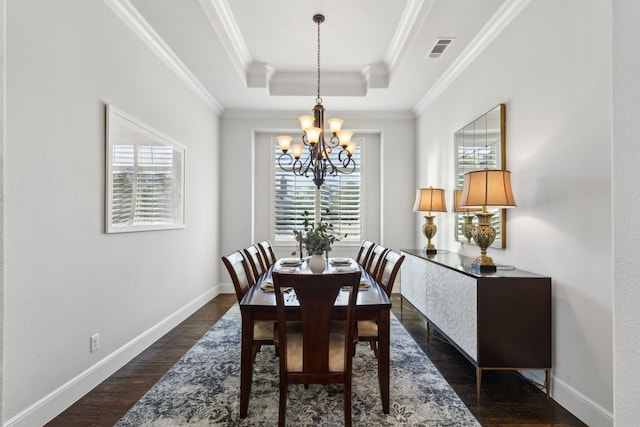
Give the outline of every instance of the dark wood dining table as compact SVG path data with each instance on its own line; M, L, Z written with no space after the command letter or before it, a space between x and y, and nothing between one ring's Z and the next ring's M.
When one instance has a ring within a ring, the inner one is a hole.
M277 317L275 295L273 291L266 291L262 289L262 284L271 279L272 270L293 272L300 274L312 274L305 259L297 266L288 266L286 262L292 259L280 259L269 269L245 295L240 303L242 320L241 360L240 409L240 417L244 419L247 415L251 390L253 371L253 356L252 352L253 332L253 323L257 320L271 320L275 321ZM360 269L362 273L362 280L368 282L370 287L359 290L356 306L356 320L376 320L378 324L379 343L378 362L378 377L383 413L389 414L389 376L390 354L390 315L391 303L385 292L354 259L328 259L325 273L335 273L351 270ZM334 320L344 320L346 315L346 306L347 298L339 296L335 303L333 315ZM288 319L299 320L300 314L298 301L294 298L287 298L286 302Z

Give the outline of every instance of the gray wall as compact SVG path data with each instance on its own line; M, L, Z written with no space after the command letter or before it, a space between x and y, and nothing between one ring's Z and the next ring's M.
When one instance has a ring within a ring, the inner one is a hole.
M506 103L506 151L507 169L511 170L514 195L518 206L507 213L507 248L488 250L495 262L550 276L553 288L553 398L591 426L612 425L613 415L612 294L612 243L609 237L611 224L611 61L611 11L609 2L576 0L523 2L527 5L484 49L477 58L470 58L463 72L436 98L425 103L418 120L418 161L428 166L418 170L418 185L443 185L451 192L453 188L453 132L500 103ZM478 247L454 242L452 216L441 216L436 246L475 256L480 253ZM540 379L540 371L531 374ZM414 241L422 242L417 234Z
M637 214L640 210L640 198L635 196L640 180L640 167L638 169L640 124L638 117L640 110L640 92L638 42L640 38L640 3L635 0L614 0L613 5L613 137L612 145L613 169L613 224L614 268L613 285L614 331L614 404L615 424L619 426L636 425L640 416L640 407L638 403L638 392L640 388L640 372L638 368L640 317L638 309L640 298L640 288L637 281L640 276L640 265L637 254L637 244L640 239L640 228L635 226Z
M214 110L193 93L102 1L69 0L65 1L9 1L7 7L6 117L4 234L5 252L5 284L4 421L12 425L41 425L215 295L218 273L218 211L218 157L219 121ZM104 231L105 104L110 103L186 146L186 229L105 235ZM101 344L99 351L89 352L89 336L100 332Z

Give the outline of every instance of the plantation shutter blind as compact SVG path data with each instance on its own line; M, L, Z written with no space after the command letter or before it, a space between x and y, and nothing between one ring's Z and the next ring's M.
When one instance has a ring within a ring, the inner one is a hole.
M360 143L352 157L356 161L357 169L352 173L327 176L322 186L320 196L321 202L322 221L333 224L335 234L344 242L361 242L361 198ZM295 242L293 231L303 229L303 215L305 211L309 212L309 219L314 221L315 199L316 187L313 182L312 177L298 176L292 172L281 169L278 165L278 159L282 152L276 143L273 143L275 168L274 183L275 234L274 239L277 242ZM337 158L338 148L331 153L331 159L337 167L340 163Z
M459 172L457 177L456 188L463 189L464 175L467 172L486 168L491 169L500 169L498 162L498 154L494 145L483 147L460 145L457 153L459 168ZM464 221L461 215L457 215L457 228L456 226L457 238L460 242L465 240L463 227ZM496 231L497 235L501 235L502 225L501 216L495 215L491 217L491 225ZM487 209L490 211L497 212L497 209Z
M172 190L174 185L173 174L173 148L166 146L147 146L117 145L113 147L113 171L112 175L113 189L112 223L116 225L135 224L172 224L174 211Z

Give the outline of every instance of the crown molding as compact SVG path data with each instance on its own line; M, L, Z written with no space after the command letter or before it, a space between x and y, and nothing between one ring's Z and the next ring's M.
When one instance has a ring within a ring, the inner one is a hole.
M389 76L393 75L406 51L408 44L415 33L431 10L435 0L408 0L406 6L384 59L384 62L388 70Z
M133 5L127 0L103 0L112 10L150 49L154 53L158 56L165 65L177 75L180 80L219 115L224 110L217 101L195 76L191 72L170 48L161 38Z
M227 1L225 0L198 0L201 6L212 27L218 36L228 56L240 78L248 87L260 87L258 86L248 86L250 80L257 75L248 73L256 71L250 68L254 62ZM268 81L269 75L274 71L268 72L265 69L265 77ZM264 64L266 68L269 68L267 64Z
M389 84L389 77L390 73L387 64L383 62L378 62L380 63L371 64L367 66L362 69L361 73L366 82L368 88L388 88Z
M461 53L446 71L431 88L423 98L419 101L414 110L417 116L422 114L462 73L492 42L520 13L528 4L532 0L506 0L504 3Z

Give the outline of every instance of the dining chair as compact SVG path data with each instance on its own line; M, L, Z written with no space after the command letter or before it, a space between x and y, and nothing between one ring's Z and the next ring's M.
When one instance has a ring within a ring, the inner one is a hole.
M244 248L244 252L251 268L253 275L254 281L257 282L260 277L266 272L267 268L264 263L261 253L259 249L256 245L252 245L245 249Z
M375 245L373 241L364 240L362 243L358 253L356 257L356 262L363 267L365 266L369 256L371 252Z
M366 272L378 283L378 272L381 265L381 262L386 254L390 250L382 246L376 244L372 250L366 265L364 267Z
M383 258L379 274L378 285L384 290L388 297L390 297L396 277L404 260L405 256L393 251L389 250ZM376 321L372 320L357 321L358 329L358 341L368 341L373 352L378 358L378 325Z
M266 269L270 268L276 261L277 259L274 252L271 242L269 240L265 240L257 244L257 245L262 255L263 260L265 264Z
M278 329L279 368L280 372L278 426L284 426L286 417L287 391L289 384L324 384L339 383L343 384L345 426L351 426L351 398L353 343L356 337L355 322L355 309L361 272L357 271L346 273L304 275L274 271L273 276L276 298ZM290 298L291 288L299 304L301 322L288 321L285 300ZM346 321L330 321L338 294L341 300L346 302Z
M242 251L236 251L226 256L222 256L223 263L226 267L234 286L238 302L240 302L244 296L255 283ZM259 352L262 345L274 345L274 321L254 321L253 328L253 339L252 348L253 358Z

